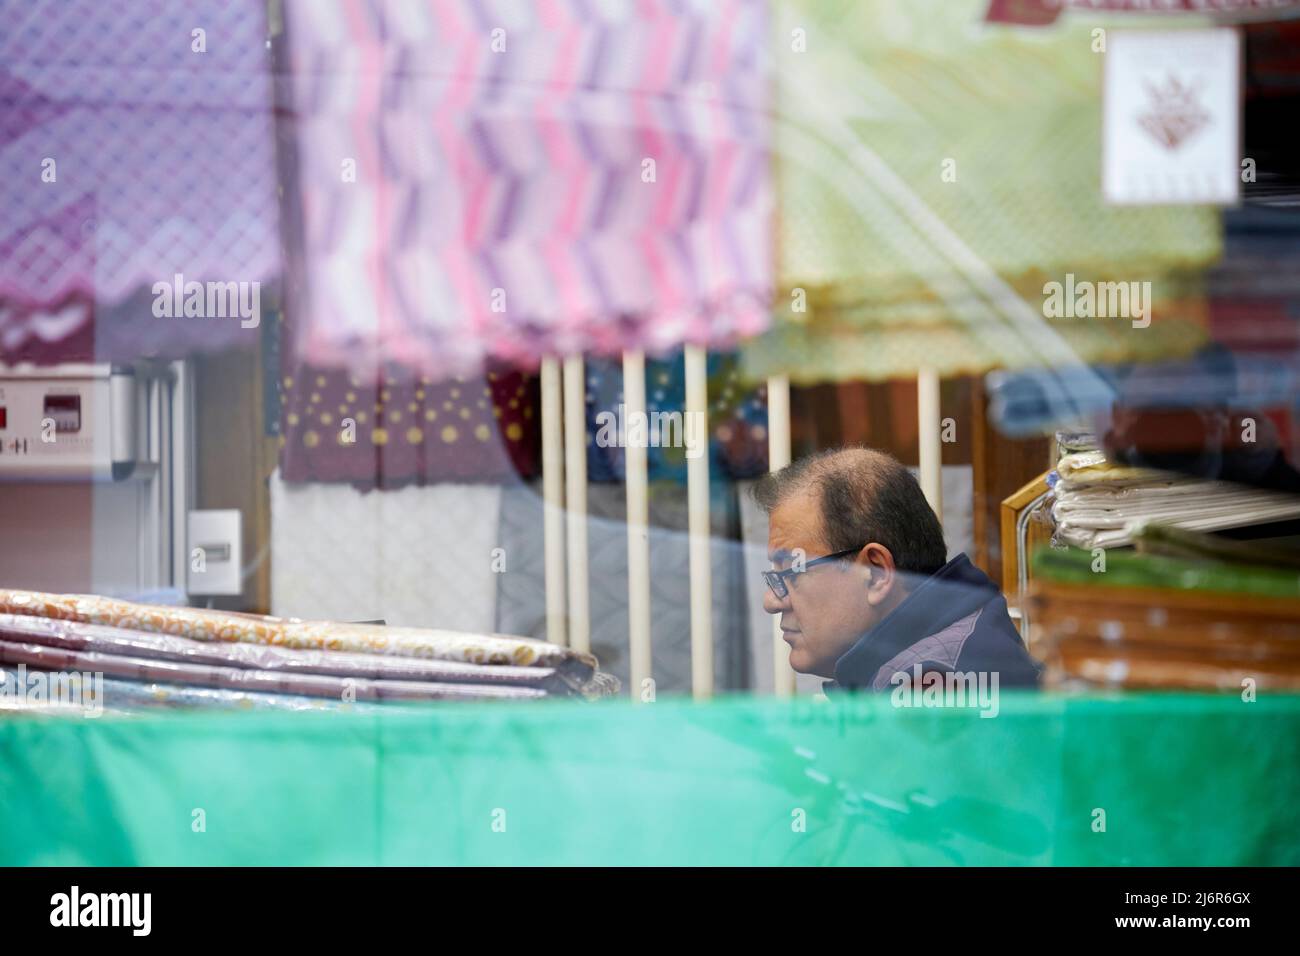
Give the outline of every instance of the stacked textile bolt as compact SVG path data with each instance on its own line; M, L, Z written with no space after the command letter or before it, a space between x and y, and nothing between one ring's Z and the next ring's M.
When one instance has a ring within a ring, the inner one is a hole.
M1209 531L1258 525L1300 517L1300 496L1249 487L1228 482L1197 479L1151 469L1113 465L1101 451L1086 451L1065 455L1057 465L1053 516L1058 540L1084 549L1121 547L1132 543L1134 528L1143 523L1155 523L1190 530Z
M287 619L183 607L154 606L89 595L65 595L0 589L0 663L9 673L0 679L0 693L12 703L26 694L27 673L99 675L108 708L129 710L142 705L254 707L314 709L397 701L532 699L555 697L599 698L616 692L618 681L600 672L594 657L551 644L506 636ZM29 703L50 705L49 694L37 694Z
M1102 567L1090 553L1071 549L1044 548L1035 556L1031 618L1049 686L1098 685L1130 688L1223 690L1249 695L1257 690L1300 689L1300 553L1284 539L1276 543L1231 540L1203 533L1150 525L1135 529L1136 552L1125 550L1109 553Z

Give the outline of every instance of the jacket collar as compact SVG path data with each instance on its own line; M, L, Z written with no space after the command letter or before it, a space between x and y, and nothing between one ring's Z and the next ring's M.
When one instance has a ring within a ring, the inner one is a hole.
M834 686L856 686L869 683L881 666L910 645L981 608L999 594L989 578L971 563L965 554L960 554L922 582L883 620L864 634L837 662L834 673Z

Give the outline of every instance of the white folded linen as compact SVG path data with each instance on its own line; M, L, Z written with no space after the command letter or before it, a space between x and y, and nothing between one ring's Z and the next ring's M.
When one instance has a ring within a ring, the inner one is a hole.
M1086 548L1123 546L1132 542L1131 530L1139 523L1152 522L1186 529L1206 531L1248 526L1300 517L1300 496L1211 481L1186 481L1145 487L1130 486L1120 489L1093 487L1060 491L1052 510L1059 539Z

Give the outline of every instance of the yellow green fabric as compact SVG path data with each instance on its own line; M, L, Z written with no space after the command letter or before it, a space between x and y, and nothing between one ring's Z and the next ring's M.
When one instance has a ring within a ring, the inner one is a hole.
M1142 360L1187 354L1204 341L1205 314L1198 273L1222 253L1218 212L1208 207L1107 207L1100 190L1102 54L1093 52L1092 20L1065 17L1053 27L1028 29L983 23L985 0L793 0L774 7L775 158L779 198L777 322L773 332L752 342L743 355L748 375L789 374L797 381L898 377L928 366L946 374L1061 362ZM1043 283L1063 280L1068 272L1080 280L1152 282L1155 320L1147 329L1120 319L1044 319Z
M1120 550L1108 552L1104 578L1094 570L1095 560L1092 552L1079 549L1039 548L1032 559L1034 577L1039 580L1096 587L1125 587L1249 595L1266 598L1300 600L1300 572L1290 569L1207 560L1127 552Z

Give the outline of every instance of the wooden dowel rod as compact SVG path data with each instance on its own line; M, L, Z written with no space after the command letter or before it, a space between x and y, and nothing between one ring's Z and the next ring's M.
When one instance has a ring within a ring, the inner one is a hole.
M583 652L590 652L590 619L587 498L586 393L584 362L581 354L565 357L563 365L564 432L565 458L567 535L568 630L569 646Z
M628 558L629 657L630 692L635 701L646 699L652 676L650 597L650 565L648 531L648 421L645 416L646 405L645 361L643 352L634 351L623 354L624 421L629 423L625 452ZM634 431L631 424L639 416L642 426Z
M791 462L790 397L789 380L787 376L773 376L767 381L769 447L769 467L771 471L777 471ZM774 677L774 689L777 696L787 697L793 695L795 690L795 674L789 663L789 647L783 640L778 616L772 618Z
M917 375L919 462L919 482L926 499L942 523L942 488L940 382L937 372L931 369L922 369Z
M710 485L707 399L707 353L703 347L688 344L685 348L685 413L683 417L683 441L686 446L687 464L692 684L692 695L697 699L712 697L714 677L712 618L713 601L711 571Z
M565 579L564 503L564 456L563 452L560 363L556 357L544 357L541 364L541 414L544 526L544 565L546 632L548 641L567 646Z

